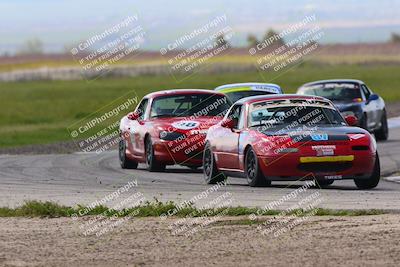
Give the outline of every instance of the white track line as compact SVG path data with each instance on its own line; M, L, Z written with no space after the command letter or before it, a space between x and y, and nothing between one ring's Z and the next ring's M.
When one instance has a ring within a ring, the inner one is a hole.
M385 180L393 182L400 183L400 176L394 176L390 177L385 177Z
M400 126L400 117L395 117L393 118L389 118L388 120L389 128L399 128Z

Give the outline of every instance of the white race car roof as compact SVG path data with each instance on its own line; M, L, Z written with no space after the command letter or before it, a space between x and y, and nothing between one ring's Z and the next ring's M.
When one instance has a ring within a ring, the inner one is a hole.
M302 85L300 88L307 87L313 85L329 83L353 83L364 84L364 82L360 80L352 79L328 79L326 80L320 80L307 83Z
M258 91L262 91L270 93L278 94L282 94L283 93L281 88L279 85L270 83L236 83L232 84L228 84L220 86L213 90L218 91L224 93L239 91L253 91L251 90Z

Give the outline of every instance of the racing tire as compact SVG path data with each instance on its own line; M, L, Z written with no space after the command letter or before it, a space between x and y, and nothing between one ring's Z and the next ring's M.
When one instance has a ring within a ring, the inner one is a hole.
M225 181L227 177L226 177L224 173L220 172L217 167L213 152L212 151L209 143L207 143L204 150L203 157L203 171L204 179L207 184L216 184L216 183Z
M145 157L147 168L148 171L153 172L160 172L165 171L166 165L156 161L156 158L155 158L153 145L150 137L147 137L145 143Z
M381 128L375 132L375 136L378 141L384 141L388 140L389 134L389 130L388 126L387 117L386 111L384 111L384 112L381 119Z
M369 178L367 179L354 179L354 181L356 185L359 189L370 189L374 188L379 184L381 173L380 166L380 162L378 154L376 154L376 157L375 164L373 172Z
M122 169L137 169L138 166L138 162L131 160L126 157L126 144L125 140L121 138L121 139L119 142L119 159L120 165Z
M247 180L249 186L254 187L262 187L269 186L271 185L271 181L267 179L266 178L263 174L261 170L258 158L255 152L252 148L249 148L246 153L245 160L245 173Z

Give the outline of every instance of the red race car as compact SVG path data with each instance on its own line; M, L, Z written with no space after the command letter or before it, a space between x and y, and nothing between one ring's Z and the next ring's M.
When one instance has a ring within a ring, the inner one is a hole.
M119 143L119 155L120 163L122 168L137 168L138 163L146 163L148 171L163 171L166 165L181 164L192 168L196 168L202 165L202 155L204 148L204 141L208 128L221 120L231 105L230 101L223 94L208 90L180 89L178 90L169 90L152 93L145 96L138 105L135 111L122 118L120 124L120 129L121 139Z
M244 98L235 103L229 110L222 121L209 129L206 139L206 144L203 159L204 176L207 183L214 183L225 179L227 175L247 178L249 186L269 186L272 180L291 181L313 179L317 181L320 186L326 186L332 184L334 180L353 179L358 188L367 189L376 187L380 179L380 165L375 140L366 130L349 126L358 124L355 116L342 117L331 101L321 97L293 95L269 95Z

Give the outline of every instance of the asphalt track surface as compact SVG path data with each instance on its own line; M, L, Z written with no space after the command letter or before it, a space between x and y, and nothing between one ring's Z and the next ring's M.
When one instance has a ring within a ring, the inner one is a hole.
M139 165L138 170L122 170L119 165L117 151L108 151L100 154L90 153L57 154L43 155L0 155L0 206L16 207L27 200L55 201L61 204L68 205L82 204L86 205L100 200L124 186L131 181L137 182L137 186L130 189L113 200L105 204L111 206L135 193L140 192L146 200L151 201L155 198L161 201L173 201L177 203L195 198L199 200L194 205L201 206L218 202L212 202L220 195L229 200L229 205L236 206L262 207L281 199L302 186L304 182L273 182L271 187L259 188L248 187L244 179L236 178L229 178L226 186L221 187L216 191L209 194L211 186L204 183L201 170L193 171L185 167L175 166L169 166L164 173L150 173L144 169L144 165ZM305 193L309 195L318 193L320 201L318 207L337 209L382 209L400 212L400 183L382 179L378 187L372 190L358 190L352 180L338 181L326 189L314 188L307 189ZM391 129L389 141L378 143L383 175L388 176L400 170L400 119L392 119L390 123ZM283 209L296 204L297 199L286 199L274 208Z

